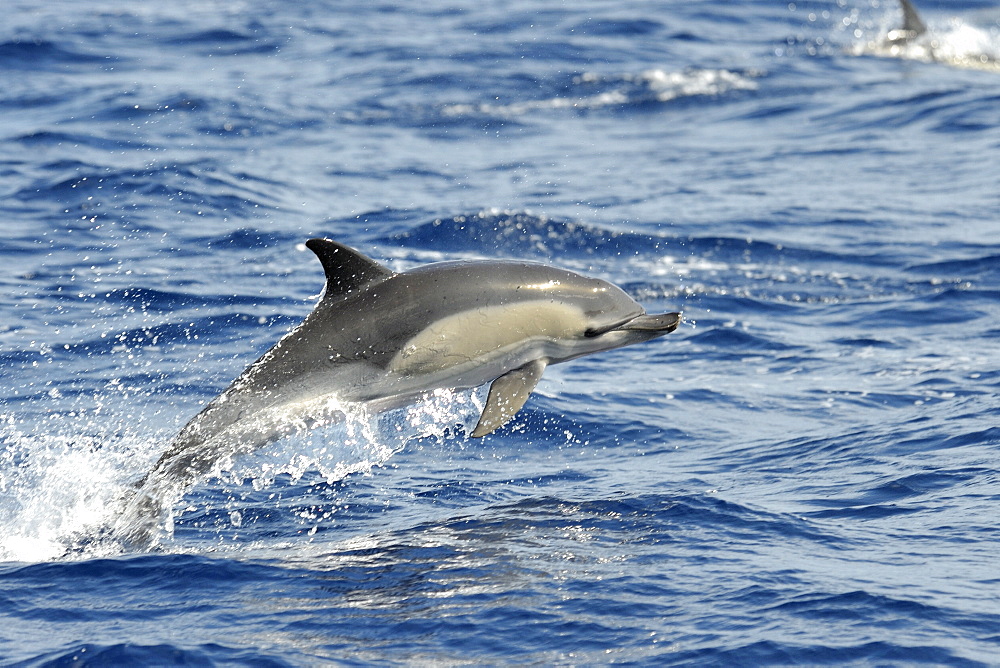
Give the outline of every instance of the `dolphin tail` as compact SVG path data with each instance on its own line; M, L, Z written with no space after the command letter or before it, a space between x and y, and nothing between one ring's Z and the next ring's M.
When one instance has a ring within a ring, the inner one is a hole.
M165 535L172 533L172 495L161 493L161 490L149 490L143 484L126 503L122 513L116 522L112 534L115 539L127 547L141 549L152 547Z

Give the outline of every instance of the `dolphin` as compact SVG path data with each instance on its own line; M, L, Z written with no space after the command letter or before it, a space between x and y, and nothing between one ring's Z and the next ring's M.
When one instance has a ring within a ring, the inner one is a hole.
M977 37L977 31L966 27L967 32L953 31L949 33L937 34L930 31L911 0L899 0L902 13L902 26L888 31L884 38L860 46L859 52L886 57L894 57L945 64L958 67L1000 72L1000 64L995 53L989 53L989 49Z
M483 438L509 421L524 404L548 365L657 338L677 329L681 313L650 314L619 288L607 282L543 264L514 261L458 261L433 263L399 274L346 245L316 237L305 244L320 260L326 275L325 288L313 311L258 359L182 428L139 486L116 526L115 534L132 544L149 544L176 499L200 477L215 470L237 454L248 453L284 435L343 418L344 404L362 404L378 411L407 406L436 388L467 389L491 383L483 412L470 436Z

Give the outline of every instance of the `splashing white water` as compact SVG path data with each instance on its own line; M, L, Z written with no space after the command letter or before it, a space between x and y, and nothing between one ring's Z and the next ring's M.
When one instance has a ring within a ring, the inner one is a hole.
M120 553L123 547L107 537L125 502L134 492L134 481L146 473L168 442L164 439L119 432L93 436L94 423L80 416L63 419L58 428L43 434L28 434L19 426L15 415L0 416L0 561L40 562L66 558L84 558ZM437 390L413 406L383 413L371 413L361 405L345 412L346 419L311 431L294 433L254 453L227 461L214 474L236 482L250 481L257 490L271 486L278 475L285 474L296 480L308 472L319 472L329 483L380 466L413 439L471 431L483 405L482 389L469 391ZM175 510L171 510L161 530L162 537L170 538ZM232 508L234 522L239 522L239 508ZM88 431L86 437L72 431Z
M928 29L925 33L903 40L892 39L901 20L897 11L893 10L874 21L863 21L857 10L843 20L843 28L851 31L853 42L848 50L854 55L869 55L930 63L939 63L955 67L993 71L1000 71L1000 37L995 28L981 27L969 23L959 17L952 17L945 21L928 21Z
M660 69L651 69L636 73L612 74L585 73L574 78L572 89L567 94L545 99L520 101L508 103L455 104L444 107L441 111L448 116L487 115L517 116L537 110L560 109L594 109L644 103L663 103L682 98L704 96L717 96L733 90L756 90L757 84L754 80L760 73L741 73L720 69L703 69L693 68L682 71L667 71Z
M73 536L84 534L108 520L110 509L125 486L127 454L138 444L121 439L116 443L53 433L34 435L21 433L9 415L0 433L0 441L3 445L0 460L0 561L42 561L54 559L64 554Z

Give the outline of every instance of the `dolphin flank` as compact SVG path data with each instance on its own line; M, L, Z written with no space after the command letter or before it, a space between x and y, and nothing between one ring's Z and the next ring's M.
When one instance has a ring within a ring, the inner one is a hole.
M406 405L439 388L465 389L491 383L485 407L471 436L484 437L509 421L523 406L547 365L656 338L675 330L681 321L680 313L650 315L619 288L607 282L537 263L510 261L460 261L435 263L398 274L351 248L327 239L313 238L305 244L321 261L326 275L325 291L313 311L183 427L143 481L116 526L115 534L129 544L152 543L173 502L200 477L237 454L250 452L288 433L342 418L338 405L360 402L381 411Z

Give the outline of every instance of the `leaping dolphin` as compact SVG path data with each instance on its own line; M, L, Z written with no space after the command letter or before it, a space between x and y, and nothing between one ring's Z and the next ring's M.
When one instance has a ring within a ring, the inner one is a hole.
M656 338L677 329L681 313L650 315L619 288L607 282L542 264L511 261L461 261L434 263L398 274L355 250L329 239L313 238L305 244L321 261L326 275L326 287L313 312L252 364L222 393L186 424L144 479L117 524L116 534L128 543L148 544L176 497L199 478L234 455L253 451L288 432L338 418L340 404L361 402L379 411L404 406L439 388L467 389L491 383L484 409L471 436L484 437L510 420L523 406L547 365Z

